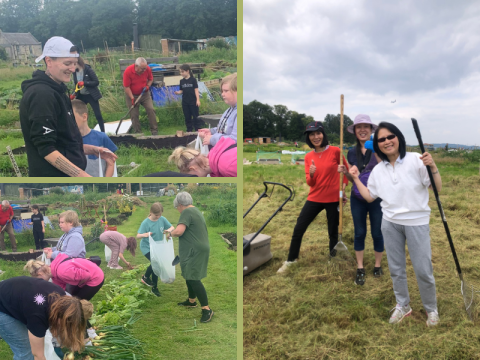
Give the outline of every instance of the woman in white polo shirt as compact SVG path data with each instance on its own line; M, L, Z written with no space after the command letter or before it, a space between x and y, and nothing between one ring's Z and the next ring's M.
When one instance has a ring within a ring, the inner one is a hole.
M387 254L388 263L397 303L390 318L389 322L393 324L398 323L412 312L407 284L405 242L408 247L410 256L417 280L423 305L427 313L427 326L433 326L438 324L439 320L437 309L435 282L432 263L429 230L430 209L428 205L430 181L426 166L430 166L437 189L441 190L442 184L440 174L430 154L426 152L422 155L415 153L407 153L405 138L398 128L391 123L381 122L375 133L373 142L375 151L382 161L373 169L366 188L359 179L358 167L354 166L349 171L364 199L372 203L377 197L382 199L381 205L383 214L381 229Z

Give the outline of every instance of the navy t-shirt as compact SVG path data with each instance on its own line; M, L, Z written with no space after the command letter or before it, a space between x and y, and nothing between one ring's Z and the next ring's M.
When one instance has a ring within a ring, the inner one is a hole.
M196 100L195 89L198 88L198 84L196 79L192 76L191 76L187 79L181 79L180 82L180 90L182 90L183 91L182 96L182 104L187 105L196 105Z
M41 222L44 220L43 216L40 212L37 214L32 214L31 218L31 222L33 222L33 230L36 231L42 231L42 226Z
M49 327L49 311L50 303L47 295L53 293L57 293L61 295L66 295L65 291L59 286L43 279L23 276L8 279L0 282L0 312L9 315L27 326L27 329L35 336L40 338L44 337L46 332Z

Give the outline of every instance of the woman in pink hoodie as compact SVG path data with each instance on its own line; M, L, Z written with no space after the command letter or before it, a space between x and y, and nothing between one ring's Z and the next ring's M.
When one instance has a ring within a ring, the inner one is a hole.
M59 253L49 266L38 260L29 260L24 269L28 271L31 276L41 278L47 281L51 279L53 283L57 284L72 295L81 299L90 300L100 289L103 285L104 281L104 274L99 266L87 259L81 258L71 258L67 255L63 253Z
M177 166L181 173L185 173L195 175L199 177L205 177L209 175L212 177L237 177L237 145L235 141L229 138L222 137L210 151L207 158L196 150L183 147L177 147L169 158L169 162L173 163Z

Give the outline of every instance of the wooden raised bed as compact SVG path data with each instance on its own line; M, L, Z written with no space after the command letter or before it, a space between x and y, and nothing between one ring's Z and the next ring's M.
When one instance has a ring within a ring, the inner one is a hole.
M32 253L28 252L14 252L0 251L0 259L8 261L20 261L25 262L32 259L35 259L43 254L43 250L34 250Z

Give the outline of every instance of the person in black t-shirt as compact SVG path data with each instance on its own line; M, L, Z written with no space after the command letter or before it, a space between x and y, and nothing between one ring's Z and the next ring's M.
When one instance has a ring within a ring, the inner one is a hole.
M39 208L38 205L33 205L32 208L33 215L31 217L31 221L28 225L33 225L33 234L35 242L36 248L38 250L43 249L41 248L45 247L44 243L44 239L45 227L43 215L39 212Z
M178 95L182 94L182 108L184 113L187 132L196 131L203 126L201 125L198 119L200 103L198 85L197 81L194 77L190 67L187 63L180 66L180 75L184 78L180 80L180 90L174 93Z
M91 305L88 301L68 296L60 286L43 280L44 279L21 276L8 279L0 282L0 335L10 347L14 355L14 359L25 359L29 358L44 359L44 338L48 328L64 348L79 352L84 348L84 332L87 320L83 308L86 304Z

